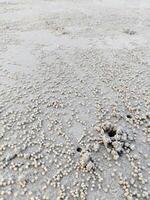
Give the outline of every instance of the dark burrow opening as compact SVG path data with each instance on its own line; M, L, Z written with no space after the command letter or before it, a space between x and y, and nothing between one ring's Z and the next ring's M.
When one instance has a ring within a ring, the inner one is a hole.
M77 152L81 152L82 150L82 148L80 147L78 147L76 148Z
M129 114L127 114L126 117L130 119L133 117Z
M108 133L109 137L114 137L116 134L116 130L112 129L113 130L109 130Z

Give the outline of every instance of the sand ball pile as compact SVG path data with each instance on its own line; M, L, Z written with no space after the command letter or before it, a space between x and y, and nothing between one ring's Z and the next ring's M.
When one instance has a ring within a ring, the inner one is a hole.
M95 127L95 129L98 133L99 132L100 139L100 143L102 143L105 147L107 151L107 152L111 154L114 160L119 160L117 159L125 153L125 152L129 153L132 150L134 150L134 144L132 143L134 139L128 132L121 127L118 127L109 122L105 122L99 127Z

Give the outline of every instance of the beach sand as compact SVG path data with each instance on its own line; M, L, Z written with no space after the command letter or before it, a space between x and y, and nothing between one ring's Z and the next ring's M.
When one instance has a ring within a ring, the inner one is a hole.
M150 1L145 0L35 0L0 0L0 200L137 200L150 200L150 56Z

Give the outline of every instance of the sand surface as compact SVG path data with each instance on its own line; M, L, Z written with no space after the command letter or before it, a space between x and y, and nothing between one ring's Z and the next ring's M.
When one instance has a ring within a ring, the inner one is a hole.
M150 199L150 0L144 0L10 0L0 0L0 200L137 200Z

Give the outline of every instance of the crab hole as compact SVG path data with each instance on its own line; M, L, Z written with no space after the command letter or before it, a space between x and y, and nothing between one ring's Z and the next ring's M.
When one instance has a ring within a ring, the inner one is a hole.
M108 132L109 137L114 137L116 134L116 130L113 130L113 129Z
M129 114L127 114L127 118L131 119L133 117Z
M81 152L82 150L82 148L81 147L77 147L76 151L77 149L77 152Z

